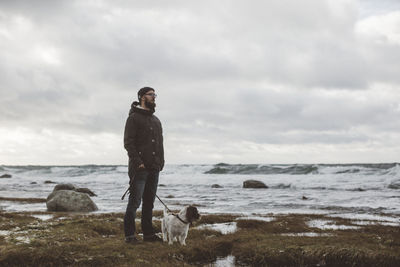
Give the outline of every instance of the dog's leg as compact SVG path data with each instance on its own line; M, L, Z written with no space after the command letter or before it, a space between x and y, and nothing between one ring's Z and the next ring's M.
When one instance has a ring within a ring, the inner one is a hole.
M164 218L161 222L161 226L163 238L164 243L165 242L167 242L167 231L165 223L165 219Z
M178 237L178 239L180 243L182 246L186 246L185 239L187 238L183 235L182 235Z
M181 245L185 245L184 246L186 245L185 239L186 240L188 233L189 227L187 227L185 231L184 231L180 237L181 240L180 241Z
M173 244L173 237L170 231L170 229L168 229L168 244L171 245Z

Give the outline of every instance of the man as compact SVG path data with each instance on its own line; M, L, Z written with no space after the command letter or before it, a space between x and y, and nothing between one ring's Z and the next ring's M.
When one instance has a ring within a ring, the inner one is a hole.
M162 128L161 123L158 118L154 115L156 105L155 100L156 96L154 88L145 87L138 90L138 101L132 103L128 118L126 122L124 137L124 146L128 153L129 158L128 173L130 180L130 192L129 199L124 218L124 223L125 241L128 243L134 243L139 242L135 236L135 224L136 212L143 199L141 224L142 228L144 241L161 241L161 239L156 235L152 225L152 211L158 184L159 172L163 169L164 163L164 157Z

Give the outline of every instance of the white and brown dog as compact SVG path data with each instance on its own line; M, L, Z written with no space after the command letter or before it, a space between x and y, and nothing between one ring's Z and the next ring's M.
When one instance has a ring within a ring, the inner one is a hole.
M193 206L186 206L176 215L172 214L168 214L164 207L164 217L162 220L162 227L163 241L168 243L170 246L175 241L179 241L181 245L186 245L185 241L187 236L190 224L200 218L197 208Z

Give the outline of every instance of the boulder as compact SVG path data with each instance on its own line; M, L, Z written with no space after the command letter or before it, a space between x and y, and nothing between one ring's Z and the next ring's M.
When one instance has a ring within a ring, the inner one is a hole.
M95 211L99 209L94 202L90 198L88 194L84 193L77 192L70 190L58 190L53 192L48 196L46 204L48 211L71 211L84 212Z
M87 188L79 188L75 189L76 192L85 193L89 195L90 196L97 196L96 194L89 189Z
M268 188L268 186L263 183L263 182L255 180L247 180L243 182L243 188Z
M57 191L64 190L68 190L80 193L84 193L89 195L90 196L97 196L96 194L89 189L87 188L78 188L74 185L70 183L66 183L68 184L57 184L54 188L51 194L47 197L47 201L48 201L54 196Z
M76 189L76 188L73 184L67 183L69 184L58 184L54 187L53 192L60 190L71 190L75 191Z
M53 192L60 190L71 190L77 192L83 193L87 193L90 196L97 196L94 192L87 188L78 188L74 185L69 183L65 184L58 184L54 187Z
M64 190L69 190L73 191L77 188L72 184L68 183L69 184L57 184L54 188L51 194L48 195L47 200L48 201L54 196L57 191Z
M13 177L9 174L4 174L0 176L0 178L9 178Z
M213 188L222 188L222 186L218 184L214 184L210 187Z
M55 182L48 180L44 181L45 184L55 184Z

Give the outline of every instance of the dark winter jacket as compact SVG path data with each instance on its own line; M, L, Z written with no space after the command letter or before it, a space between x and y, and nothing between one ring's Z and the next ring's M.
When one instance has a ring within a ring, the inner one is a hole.
M146 110L139 107L139 103L135 101L132 103L128 118L126 122L124 137L124 146L128 153L129 159L129 175L131 179L134 172L138 171L138 166L143 163L146 169L161 171L164 166L164 158L163 139L161 121L153 114L155 110Z

